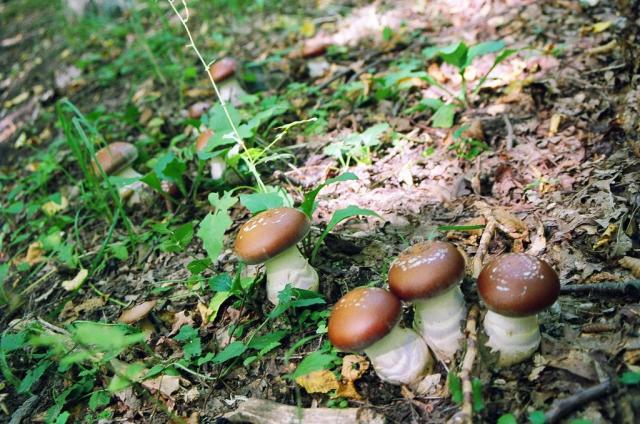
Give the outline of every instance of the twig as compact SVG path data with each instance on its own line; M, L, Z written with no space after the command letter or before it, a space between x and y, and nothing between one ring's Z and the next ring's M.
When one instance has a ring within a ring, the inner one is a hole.
M610 379L608 379L603 382L595 386L586 389L566 398L556 401L552 406L545 414L546 423L552 424L557 422L570 413L578 409L585 404L602 396L611 394L617 390L617 385Z
M615 296L626 295L630 295L636 297L640 297L640 280L633 280L619 283L614 282L610 282L587 284L579 284L563 285L560 290L561 294L569 295L586 294L594 294Z
M484 214L487 222L482 234L477 251L476 251L473 262L473 277L477 278L480 273L482 269L484 257L488 251L488 247L490 243L496 228L496 220L488 210Z
M40 399L40 395L33 395L24 402L12 415L9 424L20 424L23 420L25 418L32 415L32 413L38 404L38 400Z
M207 74L217 96L222 108L231 127L236 140L240 145L244 153L243 157L251 173L254 177L260 191L264 192L266 189L257 170L254 162L236 126L231 117L224 100L220 93L211 73L209 71L211 66L215 61L207 63L204 59L196 45L188 26L189 14L189 10L185 0L180 0L186 16L183 16L174 4L176 0L167 0L174 12L178 17L190 41L187 47L191 47L196 54L199 60L203 66Z
M507 131L506 148L507 150L511 150L513 148L514 138L514 134L513 127L511 123L507 114L506 113L503 117Z
M477 353L477 320L479 313L479 306L473 305L469 311L465 330L466 336L466 351L463 360L460 373L460 377L462 384L463 401L461 410L452 417L448 422L455 423L460 423L471 424L473 421L473 392L471 378L473 367Z

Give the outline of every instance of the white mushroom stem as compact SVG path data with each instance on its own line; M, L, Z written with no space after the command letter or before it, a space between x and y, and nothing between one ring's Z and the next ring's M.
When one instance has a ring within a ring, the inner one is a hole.
M499 314L492 311L488 311L484 320L484 329L489 338L486 345L499 353L498 366L507 366L521 362L531 357L538 347L541 339L537 317L537 315L522 317L507 317Z
M224 175L227 168L227 165L223 157L217 156L216 157L212 157L209 161L210 172L212 179L217 180L221 179Z
M129 202L133 201L132 197L139 197L139 194L145 184L138 180L125 185L119 188L119 193L121 201ZM133 179L142 177L143 176L130 166L118 172L114 175L121 178ZM139 203L140 199L136 199L139 201L132 203Z
M419 382L423 376L429 373L433 365L433 361L427 346L417 333L411 329L401 328L396 325L386 336L364 350L371 362L377 374L382 380L394 384L413 384Z
M324 76L330 68L330 65L324 57L320 56L307 61L307 65L309 72L309 76L312 78L318 78Z
M463 337L461 329L461 322L465 319L466 309L464 299L459 286L457 285L451 289L433 298L413 301L415 309L414 327L420 333L439 360L447 362L453 359L456 352L460 347Z
M246 93L237 80L238 79L232 77L223 81L217 85L220 96L223 101L229 102L235 106L241 105L240 98L241 97L247 94Z
M313 291L318 291L319 283L317 272L315 270L302 255L295 245L265 262L267 277L267 297L273 304L277 305L279 301L278 296L279 292L283 290L287 284L291 284L295 288Z

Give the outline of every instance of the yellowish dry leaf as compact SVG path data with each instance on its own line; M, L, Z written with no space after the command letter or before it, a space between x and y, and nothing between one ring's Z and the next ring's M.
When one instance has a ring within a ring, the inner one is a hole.
M328 370L322 370L318 371L315 371L295 379L296 383L303 387L308 393L327 393L333 390L337 390L340 385L334 373Z
M364 356L356 355L350 354L352 355L347 355L343 358L343 362L341 372L342 377L348 381L354 381L361 377L367 370L370 365L368 361Z
M635 278L640 278L640 259L626 256L619 260L619 264L623 267L630 270Z
M340 384L333 397L338 397L343 398L354 399L358 400L362 398L357 391L353 382L349 380L344 383L340 383Z
M27 253L24 259L24 263L25 262L32 266L33 265L39 262L43 259L44 250L41 242L32 242L28 247Z
M88 275L88 270L83 268L76 274L76 276L70 280L62 281L62 287L68 291L72 291L78 289L86 279Z
M11 99L4 102L4 107L7 108L7 109L24 102L25 101L29 98L30 92L26 91Z
M209 322L209 320L213 313L213 310L211 309L206 305L202 303L198 303L197 308L199 314L200 314L203 325Z
M518 235L522 236L527 234L528 230L526 224L519 218L514 215L510 212L503 208L495 208L492 212L497 222L503 226L508 231L510 236L514 237Z
M300 34L304 37L309 38L307 37L312 37L315 33L316 32L316 28L315 24L312 20L308 19L305 19L302 23L302 24L300 28Z
M599 33L604 31L608 29L612 25L612 21L602 21L596 23L592 25L592 32L595 33Z
M608 225L608 226L600 238L593 244L592 249L595 250L601 247L608 245L611 241L618 229L618 224L613 223Z
M61 196L60 200L60 204L59 204L51 200L42 205L42 209L45 214L49 216L52 216L63 210L67 208L69 203L65 196Z
M168 398L171 398L172 394L177 391L180 387L181 377L177 376L163 375L158 376L158 377L148 380L143 381L141 384L146 388L155 392L159 391L163 395Z
M563 115L558 113L556 113L551 116L548 134L549 136L553 136L557 134L561 123L563 119Z

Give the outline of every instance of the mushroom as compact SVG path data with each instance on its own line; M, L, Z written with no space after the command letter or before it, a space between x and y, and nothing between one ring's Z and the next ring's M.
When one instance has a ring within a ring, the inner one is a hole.
M177 184L171 181L167 180L161 180L161 189L164 194L164 199L166 208L169 212L173 212L173 208L172 199L174 199L180 195L180 190Z
M296 244L304 238L310 229L310 221L304 213L297 209L286 207L282 207L264 211L253 217L240 227L235 242L235 253L247 264L254 264L265 263L267 278L267 297L274 304L278 304L278 294L288 283L296 288L314 291L318 291L319 284L318 275L299 251Z
M533 256L522 253L509 253L499 257L484 267L477 280L478 292L489 310L484 319L484 329L489 338L486 345L499 352L498 366L507 366L526 360L537 350L541 338L536 314L553 304L559 295L560 287L558 275L547 263Z
M119 318L118 317L118 322L129 324L133 324L147 317L147 316L152 310L155 306L157 302L156 300L150 300L137 305L123 311Z
M415 308L414 327L422 336L438 358L443 361L450 361L460 346L463 335L461 331L461 323L464 319L466 310L465 303L459 285L464 276L465 260L453 244L440 241L429 241L412 246L402 252L391 265L388 276L389 286L392 293L402 300L412 302Z
M211 107L211 103L206 101L200 101L193 104L189 107L187 112L190 119L200 119L205 112Z
M381 379L392 384L413 384L419 382L423 376L430 372L433 362L427 346L417 333L411 329L401 328L397 324L401 316L401 301L385 289L377 288L359 287L347 293L335 305L328 320L328 336L332 344L340 350L352 352L364 352L369 358L376 372Z
M330 66L329 64L323 56L326 52L327 48L333 44L331 38L326 36L319 36L306 40L303 44L300 52L300 56L305 59L307 59L307 66L309 70L309 74L312 78L316 78L320 77L326 73Z
M221 100L230 102L234 105L238 105L240 97L246 94L235 77L235 75L237 68L237 62L231 58L223 58L212 65L209 69L210 76L217 85Z
M217 180L222 179L227 168L227 165L223 157L219 156L213 156L208 161L210 169L211 178ZM209 140L213 134L213 130L207 129L200 133L196 141L196 151L200 152L206 149Z
M96 154L95 159L92 163L94 174L100 176L100 168L108 176L115 176L123 178L139 178L143 176L133 169L131 165L138 158L138 152L135 146L129 143L123 142L114 142L100 149ZM120 199L130 205L137 204L147 195L142 193L145 185L140 181L136 181L119 188Z

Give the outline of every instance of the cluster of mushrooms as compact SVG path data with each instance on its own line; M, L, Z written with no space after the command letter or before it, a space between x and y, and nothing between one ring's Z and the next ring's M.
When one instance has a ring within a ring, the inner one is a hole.
M359 287L347 293L334 306L328 322L328 336L334 346L343 351L366 353L381 380L395 384L414 384L431 371L433 360L430 349L439 361L450 362L462 346L463 334L461 330L466 314L466 305L460 286L465 274L465 259L453 244L441 241L428 241L410 247L401 253L391 265L388 275L389 290L371 287ZM507 366L526 360L537 350L541 338L536 314L552 305L559 295L560 286L557 274L546 262L525 253L509 253L500 256L484 267L477 280L478 293L488 309L484 319L484 330L488 338L486 345L498 354L498 366ZM276 208L257 214L241 226L235 241L235 252L247 264L266 264L267 297L274 304L278 304L278 293L288 284L301 289L317 291L319 286L317 274L295 245L306 236L310 226L309 218L300 210L292 208ZM398 326L402 315L402 302L410 302L414 309L413 329Z

